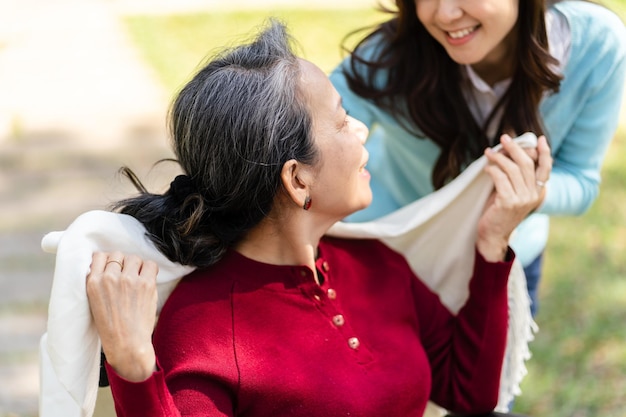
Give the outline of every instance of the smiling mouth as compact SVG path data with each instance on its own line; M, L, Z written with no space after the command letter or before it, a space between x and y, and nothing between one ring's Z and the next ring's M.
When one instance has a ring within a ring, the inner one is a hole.
M459 39L464 37L472 33L480 27L480 25L476 25L476 26L459 30L457 31L448 31L446 32L449 37L453 39Z

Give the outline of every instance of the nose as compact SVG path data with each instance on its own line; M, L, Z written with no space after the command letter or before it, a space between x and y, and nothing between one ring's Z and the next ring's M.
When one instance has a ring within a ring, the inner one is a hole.
M366 142L369 132L369 130L365 124L359 120L354 118L350 116L348 116L351 120L354 131L362 144Z
M459 18L463 16L463 11L459 4L459 0L437 0L437 8L435 14L437 20L441 23L447 24L452 22Z

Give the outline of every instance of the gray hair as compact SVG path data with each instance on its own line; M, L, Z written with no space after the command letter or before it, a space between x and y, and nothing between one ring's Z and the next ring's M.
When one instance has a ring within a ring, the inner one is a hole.
M285 162L293 158L306 164L314 164L318 158L311 134L311 118L303 95L299 88L300 67L290 45L291 40L283 24L271 19L269 24L251 43L225 50L203 68L184 86L175 99L169 113L169 126L177 160L188 177L189 191L181 198L173 186L163 195L148 194L129 169L126 173L142 192L140 196L120 202L116 207L122 212L132 215L142 222L161 251L174 261L195 266L206 266L214 263L270 212L281 186L280 173Z

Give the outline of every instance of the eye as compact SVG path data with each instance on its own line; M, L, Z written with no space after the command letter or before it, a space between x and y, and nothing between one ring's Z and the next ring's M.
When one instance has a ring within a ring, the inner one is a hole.
M348 125L350 120L349 116L349 112L347 111L346 110L346 115L343 123L342 128L344 128Z

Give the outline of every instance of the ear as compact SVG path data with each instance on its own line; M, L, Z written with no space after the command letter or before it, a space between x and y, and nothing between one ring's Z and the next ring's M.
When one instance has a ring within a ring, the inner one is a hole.
M294 159L291 159L284 164L281 173L281 180L284 188L288 196L297 206L301 207L304 205L306 197L310 195L310 181L313 177L311 174L311 167L308 166L299 162Z

